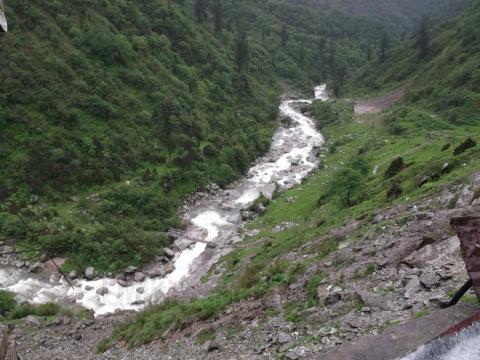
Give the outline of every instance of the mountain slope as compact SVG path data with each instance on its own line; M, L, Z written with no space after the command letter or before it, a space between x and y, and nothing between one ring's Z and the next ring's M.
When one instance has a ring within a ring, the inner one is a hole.
M377 37L379 26L366 20L328 11L319 11L277 2L224 1L218 2L122 1L49 1L11 1L5 10L12 30L0 36L0 120L2 143L0 158L0 200L4 205L0 218L0 231L5 238L19 238L41 248L55 248L54 253L69 255L65 269L82 269L88 265L112 271L132 263L141 263L160 253L168 240L161 234L170 227L179 227L177 207L185 195L211 182L228 183L245 170L249 163L268 148L276 120L281 81L305 85L330 75L333 62L318 62L318 57L332 54L348 69L365 61L362 40Z
M352 91L373 92L381 89L398 87L405 83L410 84L405 103L420 105L445 115L452 124L476 124L480 119L480 64L479 60L480 52L480 29L477 25L480 21L480 2L476 1L463 15L437 28L427 30L427 39L423 45L425 54L421 52L419 45L419 34L415 34L407 41L389 53L385 62L376 61L365 66L357 73L352 82Z
M365 16L374 19L383 23L387 26L395 28L398 33L408 32L416 29L422 18L426 16L434 20L438 20L453 16L464 10L473 1L469 0L405 0L401 1L391 0L366 0L362 1L348 0L291 0L298 3L319 6L325 9L336 8L348 13Z

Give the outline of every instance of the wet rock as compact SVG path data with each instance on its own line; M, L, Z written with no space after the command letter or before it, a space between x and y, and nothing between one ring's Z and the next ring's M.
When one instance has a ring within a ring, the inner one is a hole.
M136 290L137 293L142 294L144 293L144 288L142 287L138 287Z
M430 289L438 285L440 280L439 276L435 273L434 269L430 267L424 269L421 274L419 279L421 284L425 287L425 288Z
M127 281L124 280L119 278L118 280L117 278L117 284L123 287L127 287L128 285Z
M138 269L138 267L133 266L129 266L125 271L125 273L130 275L135 273Z
M171 263L169 263L164 266L164 270L165 274L169 274L173 272L175 270L175 266Z
M70 271L68 274L68 278L72 280L74 280L78 278L78 275L76 271L74 270Z
M21 268L25 267L25 262L23 261L17 261L16 260L15 265L17 268Z
M134 275L134 281L137 282L143 282L145 280L146 276L141 272L136 272Z
M43 268L42 264L38 262L33 263L35 264L30 265L29 270L29 272L33 273L37 273L41 271Z
M93 289L93 287L91 286L87 286L89 285L85 286L85 290L88 291L94 290Z
M208 242L207 244L207 248L214 249L217 247L217 244L213 242Z
M136 306L144 305L145 303L146 302L142 300L139 300L132 302L131 305Z
M85 274L85 278L88 280L92 280L95 276L95 269L92 267L88 267L87 269L86 267Z
M101 296L102 296L106 295L109 291L110 290L106 287L102 287L98 289L97 288L96 293Z
M169 258L173 258L175 257L175 253L172 249L165 247L164 250L165 255Z

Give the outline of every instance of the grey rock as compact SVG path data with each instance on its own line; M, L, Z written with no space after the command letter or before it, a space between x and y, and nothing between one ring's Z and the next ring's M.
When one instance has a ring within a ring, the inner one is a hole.
M117 279L117 284L123 287L127 287L128 285L127 281L126 281L122 279Z
M334 293L330 293L324 300L324 304L327 306L332 305L340 301L341 299L341 294L337 292L332 292Z
M456 203L456 208L464 208L468 206L473 202L474 198L474 193L471 187L472 186L465 186L462 190Z
M173 272L175 269L174 265L171 263L169 263L164 266L164 270L165 274L169 274Z
M298 346L300 347L296 347L288 351L286 357L290 360L297 360L305 356L309 349L303 346Z
M85 285L85 290L88 291L93 290L93 287L88 285L86 287Z
M285 344L291 341L292 339L291 335L284 333L286 332L279 331L277 335L277 343L281 344Z
M110 290L106 287L102 287L98 289L97 288L96 293L101 296L102 296L106 295L109 291Z
M365 307L372 308L379 308L384 310L388 310L390 308L389 304L391 300L389 296L381 295L365 291L356 291L354 294L357 298Z
M165 255L169 258L173 258L175 257L175 253L172 249L165 247L164 250Z
M217 244L213 242L209 241L211 242L207 242L207 248L214 249L217 247Z
M42 264L38 262L36 262L29 267L29 272L33 273L37 273L41 271L43 268Z
M88 280L92 280L95 276L95 269L92 267L88 267L87 269L86 267L85 274L85 278Z
M78 275L76 271L74 270L70 271L68 274L68 278L73 280L77 279Z
M142 294L144 293L144 288L142 287L138 287L136 290L137 293Z
M145 280L146 276L141 272L136 272L134 275L134 281L137 282L143 282Z
M256 212L261 215L265 213L266 211L266 209L264 205L262 204L261 204L256 208Z
M126 274L134 274L138 269L138 267L133 266L129 266L125 271Z
M39 317L32 315L28 315L24 320L25 323L30 325L38 327L42 327L43 324Z
M426 267L422 272L419 279L421 284L425 287L425 288L430 289L438 285L440 280L439 276L437 275L432 267Z
M405 298L409 299L413 298L415 294L419 292L421 290L421 286L419 278L420 277L413 275L405 287Z

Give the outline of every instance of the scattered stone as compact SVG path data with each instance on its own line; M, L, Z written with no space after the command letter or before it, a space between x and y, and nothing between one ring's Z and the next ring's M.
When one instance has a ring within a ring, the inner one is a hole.
M217 244L213 242L209 241L211 242L207 242L207 248L214 249L217 247Z
M142 294L144 293L144 288L142 287L138 287L136 290L137 293Z
M137 282L143 282L145 280L146 276L141 272L135 272L134 277L134 281Z
M285 344L291 341L292 339L291 335L285 333L280 331L277 335L276 343L281 344Z
M98 289L97 288L96 293L101 296L102 296L106 295L109 291L110 290L106 287L102 287Z
M300 347L296 347L293 349L289 350L286 356L288 360L297 360L305 356L309 349L304 346L298 346Z
M74 270L70 271L68 274L68 278L72 280L73 280L77 279L78 275L76 271Z
M413 298L413 296L421 290L421 286L420 281L418 276L414 275L410 278L410 279L405 287L405 298L409 299Z
M93 290L93 287L88 285L86 287L85 285L85 290L88 291L89 291Z
M86 267L85 274L85 278L88 280L92 280L95 276L95 269L92 267L88 267L87 269Z
M221 345L220 342L216 341L217 340L213 340L209 342L206 347L207 352L217 351L221 349Z
M324 303L327 306L332 305L340 301L341 299L341 294L337 292L332 292L334 293L331 293L325 298Z
M456 203L456 208L464 208L468 206L473 202L474 198L474 193L471 188L471 186L465 186L462 190L458 199Z
M131 305L136 306L144 305L145 303L146 302L142 300L139 300L132 302Z
M426 267L422 272L419 279L421 284L425 287L425 288L430 289L438 285L440 280L438 275L437 275L432 267Z

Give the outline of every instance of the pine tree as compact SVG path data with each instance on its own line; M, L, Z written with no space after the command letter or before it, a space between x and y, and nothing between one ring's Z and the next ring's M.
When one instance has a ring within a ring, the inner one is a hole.
M282 29L280 36L281 38L281 44L283 48L286 48L289 40L289 36L288 31L286 26L285 25Z
M224 24L224 6L222 0L215 0L213 4L214 25L214 29L215 33L219 33L222 32Z
M199 23L203 22L207 17L207 11L206 13L207 5L206 0L195 0L194 10L196 18Z
M246 31L242 30L239 34L236 42L235 57L235 61L238 68L240 70L244 69L248 64L249 58L249 51L248 36Z
M383 62L386 60L387 52L390 44L390 40L388 35L387 32L384 32L380 41L380 52L379 57L380 55L380 61Z
M416 45L419 51L419 54L420 58L425 58L429 55L430 51L430 42L427 25L427 20L424 18L422 21L417 34L417 38Z

